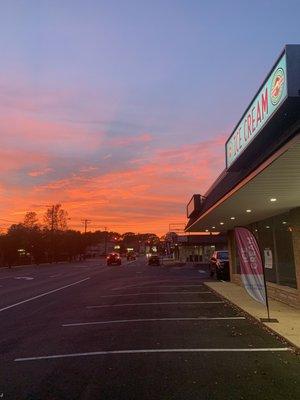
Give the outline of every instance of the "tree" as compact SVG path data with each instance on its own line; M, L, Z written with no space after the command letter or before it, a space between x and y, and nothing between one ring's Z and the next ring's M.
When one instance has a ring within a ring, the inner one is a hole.
M62 209L62 208L61 204L57 204L48 208L44 216L44 226L46 230L55 231L63 231L67 230L67 224L68 214L66 210Z
M38 217L36 212L27 212L25 215L23 225L27 228L31 229L38 226L39 225L38 222L39 222Z

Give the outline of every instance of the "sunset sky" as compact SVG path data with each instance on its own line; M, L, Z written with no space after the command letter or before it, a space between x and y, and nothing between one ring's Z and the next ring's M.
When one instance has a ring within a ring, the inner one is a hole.
M285 44L300 42L300 1L267 1L135 0L79 0L1 0L0 9L0 229L4 229L13 221L22 220L26 211L44 212L47 205L60 202L69 213L71 228L82 229L81 218L91 219L90 230L104 227L121 232L127 231L165 233L170 223L185 222L185 206L193 193L204 193L224 167L225 161L224 143Z

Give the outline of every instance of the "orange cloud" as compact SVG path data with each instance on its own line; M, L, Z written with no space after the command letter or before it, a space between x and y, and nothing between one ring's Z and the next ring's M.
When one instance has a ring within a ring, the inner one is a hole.
M94 167L83 168L73 172L70 177L51 181L45 184L37 184L31 189L30 193L20 189L15 189L11 194L14 200L6 204L6 213L16 216L20 212L31 209L37 209L41 214L44 210L47 203L61 202L68 211L72 219L70 225L77 229L81 227L81 218L86 217L94 222L89 226L100 227L104 225L121 232L131 230L141 232L151 231L162 235L167 231L169 223L180 222L185 222L185 205L193 193L204 193L222 169L224 161L223 149L224 137L220 136L209 141L177 147L173 147L168 150L159 150L153 151L149 159L132 160L127 169L102 174Z

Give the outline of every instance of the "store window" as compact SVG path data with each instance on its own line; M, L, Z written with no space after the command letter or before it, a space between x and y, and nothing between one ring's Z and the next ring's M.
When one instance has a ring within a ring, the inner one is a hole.
M290 219L288 214L284 214L274 218L274 231L276 248L277 268L277 274L278 284L285 285L296 288L296 281L295 266L293 246L292 237L292 222Z
M293 222L290 217L289 213L284 213L249 225L248 227L257 238L263 259L265 269L266 281L295 288L297 287L295 269L294 252L292 238L292 228Z

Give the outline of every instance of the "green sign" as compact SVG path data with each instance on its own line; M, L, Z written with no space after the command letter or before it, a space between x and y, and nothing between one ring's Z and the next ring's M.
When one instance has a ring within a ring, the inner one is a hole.
M244 114L242 119L239 124L226 143L226 165L228 169L234 162L260 132L274 113L275 113L285 99L287 95L286 57L285 53L272 71L269 77L258 94Z

